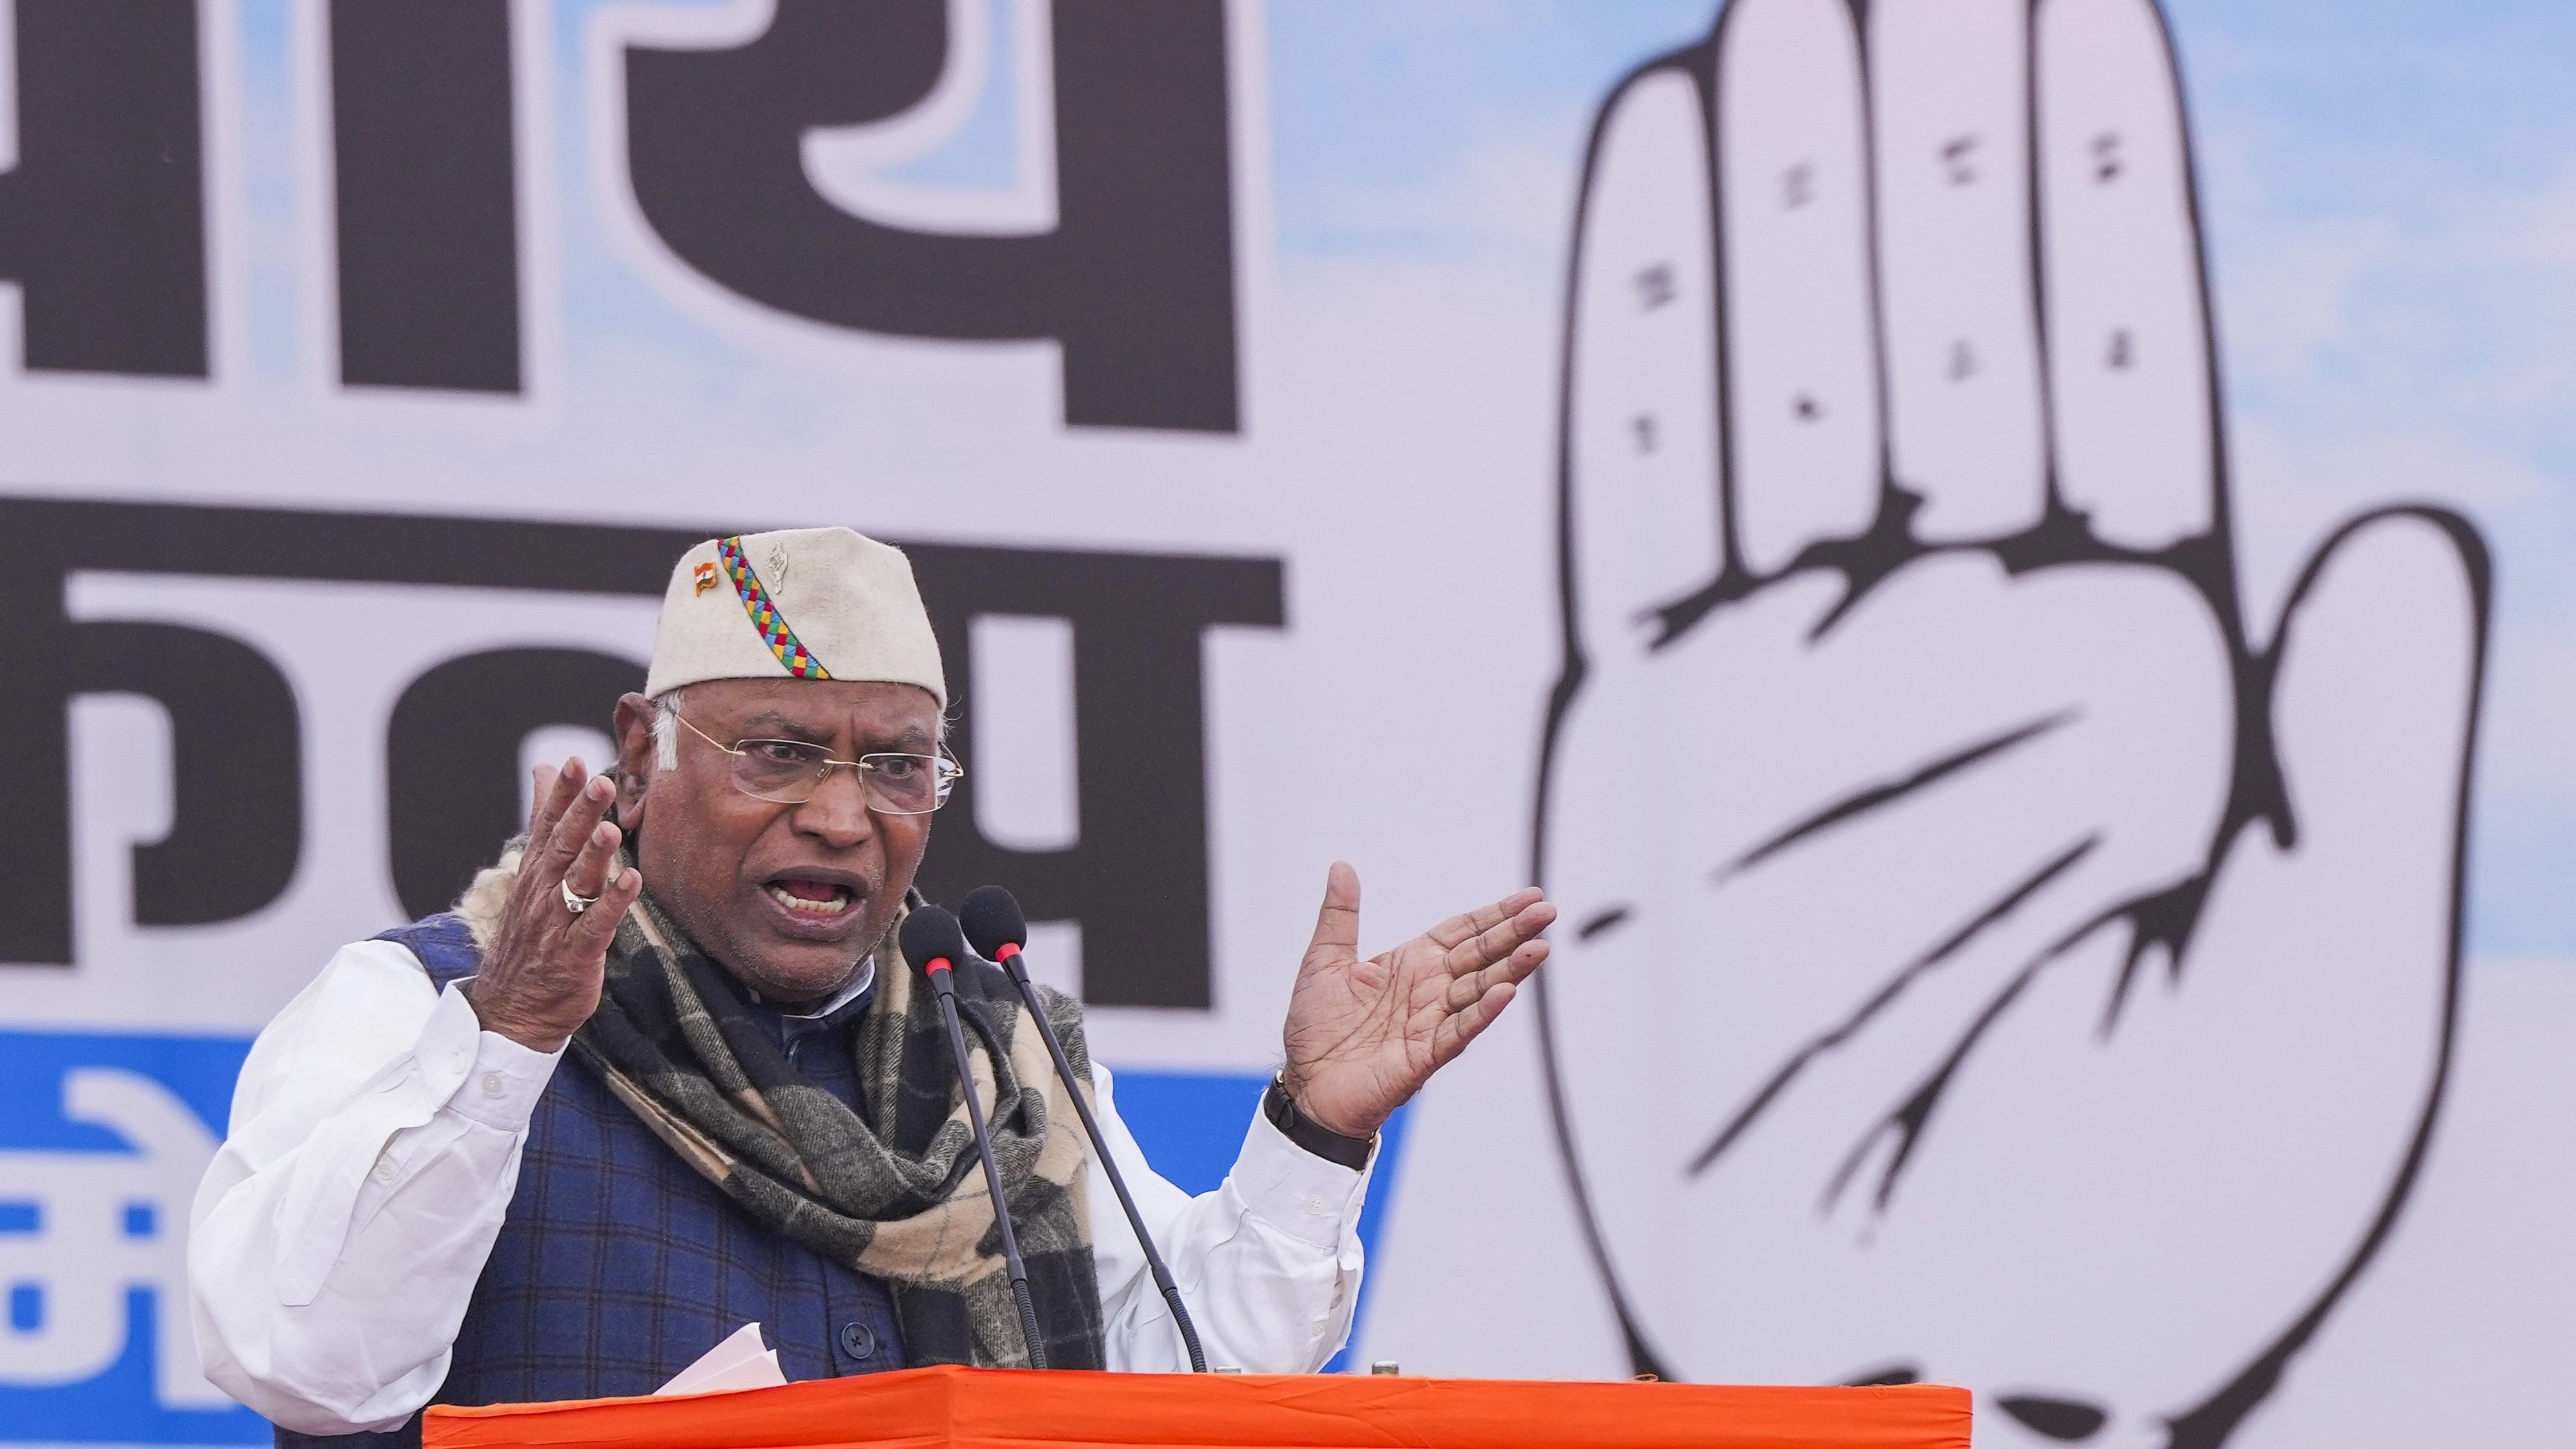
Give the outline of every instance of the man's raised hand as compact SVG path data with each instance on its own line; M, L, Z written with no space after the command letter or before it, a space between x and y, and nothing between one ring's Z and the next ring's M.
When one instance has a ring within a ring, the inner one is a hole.
M1357 954L1360 885L1354 868L1338 861L1331 867L1315 933L1300 965L1284 1033L1287 1087L1303 1115L1334 1132L1365 1139L1500 1014L1519 986L1546 958L1549 947L1539 936L1557 916L1537 888L1524 889L1472 911L1459 914L1385 953L1363 960Z
M611 881L622 834L606 816L616 795L608 778L591 778L576 758L560 768L538 766L528 840L513 888L469 994L484 1028L538 1051L556 1052L595 1010L603 982L605 957L618 923L643 890L640 870L628 868ZM565 891L596 903L576 915L563 899Z

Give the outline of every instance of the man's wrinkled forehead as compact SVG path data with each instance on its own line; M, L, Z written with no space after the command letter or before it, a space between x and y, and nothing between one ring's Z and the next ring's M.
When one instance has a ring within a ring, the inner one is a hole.
M936 699L916 686L870 682L774 681L708 681L688 689L688 714L715 713L736 738L778 738L829 746L847 739L861 748L929 752L939 744L940 709Z

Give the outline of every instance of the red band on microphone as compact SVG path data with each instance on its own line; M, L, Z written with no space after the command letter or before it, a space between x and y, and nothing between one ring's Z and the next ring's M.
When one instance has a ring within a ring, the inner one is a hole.
M1015 956L1021 953L1021 947L1014 943L1005 942L995 951L995 960L997 964L1007 962Z
M946 957L934 958L923 966L925 973L947 972L952 970L952 963Z

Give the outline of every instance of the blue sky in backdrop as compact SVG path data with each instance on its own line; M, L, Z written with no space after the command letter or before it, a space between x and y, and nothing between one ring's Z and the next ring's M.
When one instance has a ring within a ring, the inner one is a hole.
M2498 556L2499 589L2472 856L2471 946L2478 954L2576 956L2576 746L2576 341L2576 6L2557 0L2171 0L2167 7L2183 61L2214 275L2238 515L2252 628L2267 635L2295 568L2330 524L2371 503L2430 497L2468 510ZM1707 31L1710 0L1271 0L1265 19L1273 259L1284 291L1360 269L1437 292L1444 305L1535 319L1556 315L1577 162L1594 106L1625 69ZM651 293L604 235L584 137L588 33L603 0L558 0L551 30L561 88L553 153L573 386L596 351L640 342L690 368L709 407L744 401L759 362ZM295 370L296 251L291 239L289 0L242 0L254 355L263 374ZM1014 174L1012 97L993 86L947 146L900 173L913 181L993 186ZM1013 41L1009 0L992 0L997 54Z
M2263 489L2344 505L2409 494L2450 498L2476 518L2497 558L2498 601L2471 863L2471 949L2482 954L2576 954L2576 599L2576 247L2576 7L2547 0L2460 0L2436 6L2377 0L2249 4L2186 0L2171 7L2199 132L2205 213L2217 276L2223 358L2246 494L2260 508Z
M2497 554L2499 583L2473 844L2470 946L2478 954L2576 956L2576 590L2576 115L2576 5L2547 0L2170 0L2166 11L2181 54L2211 256L2252 627L2268 635L2292 573L2330 523L2377 501L2437 498L2468 510ZM1370 258L1489 270L1551 309L1560 287L1573 169L1594 106L1634 62L1703 34L1716 7L1682 0L1429 0L1391 6L1352 0L1279 0L1269 9L1276 203L1282 269Z

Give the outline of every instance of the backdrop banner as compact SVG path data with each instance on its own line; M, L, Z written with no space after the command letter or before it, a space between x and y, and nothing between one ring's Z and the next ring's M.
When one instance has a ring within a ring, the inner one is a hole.
M2576 13L2544 0L2242 7L2208 0L1678 0L1379 6L1194 0L0 0L0 1439L0 1443L252 1443L269 1430L202 1380L185 1306L185 1222L252 1035L345 943L444 907L522 817L529 763L606 754L611 705L641 683L666 570L702 537L844 523L909 549L948 664L966 780L937 824L922 887L939 900L999 881L1028 906L1037 974L1081 995L1148 1155L1193 1191L1221 1179L1264 1081L1329 861L1359 866L1365 951L1534 878L1565 912L1540 987L1390 1126L1368 1218L1369 1278L1352 1359L1450 1375L1966 1385L1984 1445L2266 1446L2542 1442L2566 1433L2550 1386L2576 1352L2575 916L2576 536Z

